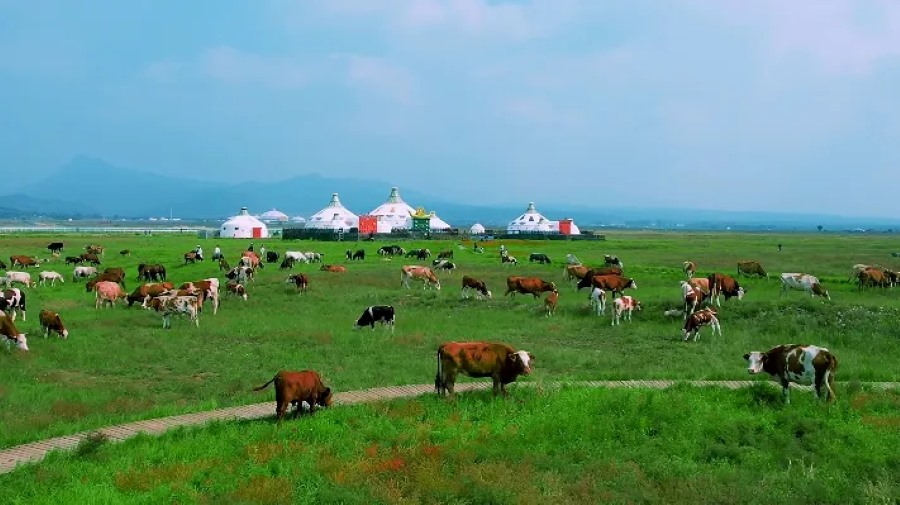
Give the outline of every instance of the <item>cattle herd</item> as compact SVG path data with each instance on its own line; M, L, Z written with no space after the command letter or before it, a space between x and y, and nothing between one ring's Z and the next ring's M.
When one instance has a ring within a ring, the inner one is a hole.
M139 302L141 307L161 314L164 328L171 328L171 317L183 315L196 327L206 302L210 302L214 315L219 310L220 279L213 277L176 284L169 281L164 265L141 263L135 277L141 284L128 294L126 290L126 272L121 268L111 267L100 270L105 249L99 245L88 245L82 255L65 257L65 265L73 265L72 282L85 281L85 290L94 293L96 310L120 302L130 307ZM703 326L720 335L722 298L742 300L748 290L735 277L752 276L765 279L770 276L757 261L738 262L736 276L717 272L698 278L696 263L686 260L681 267L687 279L680 282L680 308L664 311L669 316L682 316L682 339L697 341ZM438 394L453 394L456 375L462 373L472 377L492 377L494 394L507 393L506 385L532 370L533 354L500 343L478 342L448 342L438 347L435 389ZM813 383L818 396L834 401L833 377L838 362L828 349L810 345L780 345L765 352L755 351L745 355L751 375L764 371L780 379L786 401L790 382ZM588 287L591 312L599 316L606 314L607 302L611 297L611 325L632 321L633 312L642 310L641 301L623 292L638 289L635 279L624 275L624 262L607 254L601 266L589 267L584 265L572 254L566 256L563 277L578 292ZM20 350L29 351L26 336L16 328L17 315L26 320L26 289L66 282L65 276L52 270L39 271L36 283L26 269L46 266L47 260L21 255L10 256L9 268L0 260L0 268L7 269L0 281L5 287L0 298L0 334L6 337L8 349L14 342ZM321 263L320 271L339 274L347 272L347 266L323 263L322 253L293 251L244 251L233 269L217 248L213 258L224 273L224 294L247 300L246 285L265 264L280 263L280 269L291 269L298 263ZM311 407L330 405L332 394L315 371L294 372L282 371L257 391L274 382L279 423L289 405L296 405L298 414L304 401ZM451 272L456 269L452 249L440 252L429 266L404 264L400 269L400 287L410 289L412 282L422 282L423 289L442 290L436 271ZM530 294L536 299L549 292L543 304L548 318L555 314L561 292L555 282L532 276L509 275L504 295ZM897 273L880 267L854 264L850 280L856 280L860 290L867 287L891 287L897 283ZM815 276L804 273L781 273L781 294L798 289L830 301L830 294ZM388 305L366 306L353 328L387 326L393 331L396 319L395 307ZM46 338L52 331L65 340L70 333L57 312L41 309L38 321ZM378 248L377 255L385 259L399 257L425 261L433 254L426 248L407 250L395 244ZM461 281L463 298L491 299L493 295L484 281L465 274ZM292 273L286 279L301 295L307 291L311 280L306 273ZM517 269L518 261L501 245L500 266ZM365 249L346 250L346 262L366 261ZM548 254L531 252L528 263L552 264ZM199 249L184 255L185 264L203 260ZM64 244L56 241L47 247L55 258L59 258Z

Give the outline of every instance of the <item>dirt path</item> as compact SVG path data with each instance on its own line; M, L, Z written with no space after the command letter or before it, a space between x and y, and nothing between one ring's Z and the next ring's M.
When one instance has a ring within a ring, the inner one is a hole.
M140 433L161 434L172 428L183 426L199 426L213 421L258 419L274 415L274 399L267 402L127 423L50 439L19 445L0 451L0 474L12 471L20 464L41 461L50 451L74 449L84 438L93 433L102 433L112 441L122 441ZM659 380L633 381L581 381L557 383L522 382L512 387L558 387L563 384L584 387L629 388L663 389L679 383L702 387L722 387L733 389L750 386L756 381L679 381ZM407 398L435 392L433 384L403 385L337 393L333 396L335 405L348 405L401 398ZM491 383L457 383L457 392L488 388ZM900 387L900 383L876 382L863 384L870 387L885 389ZM794 386L800 389L810 390L809 386Z

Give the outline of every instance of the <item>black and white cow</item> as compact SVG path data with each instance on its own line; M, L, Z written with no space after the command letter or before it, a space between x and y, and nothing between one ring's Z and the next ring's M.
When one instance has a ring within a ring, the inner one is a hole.
M376 322L381 322L382 326L386 324L390 326L392 334L394 330L395 320L395 311L393 306L369 306L364 311L355 324L354 329L358 329L368 325L374 330Z

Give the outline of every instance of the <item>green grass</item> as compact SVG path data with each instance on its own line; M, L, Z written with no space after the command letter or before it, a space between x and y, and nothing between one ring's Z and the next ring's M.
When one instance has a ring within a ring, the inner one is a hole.
M288 273L269 266L249 288L250 301L226 300L215 317L207 306L198 329L177 318L171 331L163 330L160 316L137 308L96 310L83 282L28 290L29 319L18 326L29 334L30 353L0 351L0 447L127 421L261 401L265 398L249 391L281 369L317 369L336 391L433 381L435 348L447 340L499 340L534 353L536 373L527 380L594 379L746 379L743 353L792 342L813 343L830 348L840 359L837 381L900 381L900 290L858 290L845 280L853 263L876 263L896 267L897 240L880 236L813 235L612 233L605 242L505 242L523 264L501 268L494 242L482 256L448 242L403 243L405 247L453 248L461 271L442 276L444 289L439 292L400 289L399 267L413 260L384 261L374 253L382 243L338 243L263 241L269 249L323 251L327 262L344 263L344 249L363 247L369 255L365 263L350 263L348 274L319 273L317 265L299 266L311 275L310 293L300 296L284 280ZM728 301L721 310L722 338L704 331L698 343L680 341L680 321L664 318L662 311L678 306L681 261L695 259L702 273L734 271L737 260L758 259L774 276L768 280L741 280L750 289L744 302ZM619 255L640 288L632 293L646 306L632 322L612 329L609 318L589 315L586 289L577 295L562 282L562 260L569 251L590 265L601 261L604 253ZM198 244L196 237L113 236L109 237L63 237L69 256L89 242L108 246L104 266L123 266L128 273L128 287L133 289L138 262L163 262L176 283L217 275L214 263L180 266L182 254ZM502 297L507 274L537 275L561 284L560 306L554 318L542 317L541 302L525 296ZM833 302L814 300L798 292L779 300L778 272L803 271L820 276L832 294ZM350 330L362 310L370 304L394 304L398 313L396 332ZM0 242L0 258L19 253L49 256L44 248L54 237L4 236ZM43 307L59 311L70 330L69 341L39 337L37 314ZM485 279L496 296L492 301L459 300L459 282L464 273ZM232 264L249 241L221 241L221 246ZM528 252L545 252L556 262L553 266L527 265ZM43 266L70 276L72 269L58 262ZM216 240L198 240L210 256ZM119 258L118 250L132 249L131 258ZM781 241L786 246L780 254L774 246Z
M855 391L828 408L804 393L785 408L776 388L767 385L735 391L678 387L663 391L514 388L508 400L493 400L488 392L473 392L448 401L434 397L327 409L276 428L272 419L213 425L205 429L180 429L158 438L143 436L115 445L92 441L70 454L52 453L44 463L0 476L0 502L10 504L71 503L361 503L743 503L752 504L895 503L900 493L900 427L897 415L900 393Z

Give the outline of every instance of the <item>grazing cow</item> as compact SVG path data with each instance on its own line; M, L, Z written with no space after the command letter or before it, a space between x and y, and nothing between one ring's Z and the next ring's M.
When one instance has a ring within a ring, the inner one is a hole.
M6 336L7 349L11 347L12 342L15 342L17 347L21 350L28 351L26 334L19 331L12 320L1 313L0 314L0 335Z
M683 301L684 303L683 307L684 319L685 320L693 314L702 303L708 301L709 295L700 289L693 286L687 282L682 281L681 284Z
M204 300L211 300L213 304L214 315L217 314L217 309L219 305L219 279L214 277L191 282L183 283L178 289L186 290L188 294L202 294L198 310L202 312L203 304Z
M422 248L417 251L416 258L420 260L424 260L431 256L431 254L430 250L426 248Z
M748 373L753 374L765 372L779 379L781 383L785 403L790 403L789 392L789 386L791 382L799 384L814 384L814 389L817 397L821 399L823 395L823 386L826 402L835 402L834 377L838 363L837 359L828 349L811 345L788 344L778 346L764 352L750 352L743 356L748 363Z
M529 263L532 263L536 261L542 264L548 264L552 262L547 255L543 253L531 253L529 256Z
M743 262L737 262L737 275L754 276L764 277L768 278L768 273L764 270L759 262L753 261L747 261Z
M612 293L614 298L622 295L625 289L637 289L636 281L632 278L627 278L620 275L610 274L612 275L594 275L588 279L587 275L579 284L579 289L587 278L590 283L587 287L598 287L604 290Z
M39 316L40 325L44 331L45 338L49 337L50 332L53 331L57 333L60 338L67 339L68 335L68 331L63 324L58 313L46 309L40 311Z
M450 272L457 268L456 267L455 263L447 260L435 260L434 268L439 270L443 270L449 273Z
M242 266L237 266L230 271L226 274L226 278L233 281L237 281L245 285L247 281L254 281L254 270L248 267Z
M848 279L848 282L858 278L860 273L866 270L875 268L876 269L880 268L873 265L861 264L856 264L852 266L852 270Z
M313 263L317 262L321 263L324 255L325 254L311 251L308 251L303 254L308 258L308 259L310 263Z
M119 275L123 280L124 281L126 274L124 269L120 267L109 267L104 270L104 273L110 273Z
M184 254L184 263L185 265L189 263L193 264L194 263L199 260L202 261L202 259L196 252L192 251L191 251Z
M435 275L432 269L428 267L413 265L405 265L401 267L401 287L405 286L408 289L410 289L409 281L412 279L421 279L423 282L423 290L432 287L438 291L442 288L440 282Z
M14 255L9 257L11 267L20 266L24 268L31 267L36 267L40 265L41 261L40 259L22 255Z
M624 264L615 256L608 255L604 254L604 262L605 266L616 266L620 268L624 268Z
M476 297L491 299L492 295L491 291L486 288L486 284L482 281L469 276L464 276L462 279L462 288L461 297L467 299L469 296L469 290L474 290L476 293Z
M5 278L5 283L7 287L12 285L14 283L18 283L22 284L26 287L35 287L36 283L32 281L30 273L25 272L7 271Z
M580 265L567 265L564 269L563 275L565 280L570 281L579 281L584 278L587 273L593 271L588 267Z
M302 294L302 293L307 291L309 282L309 278L306 274L302 273L294 274L288 276L285 282L288 283L293 283L296 285L296 289Z
M613 316L611 325L620 325L620 321L623 313L625 314L624 318L628 321L632 321L632 312L635 310L641 311L641 302L630 296L621 296L614 299Z
M82 253L80 256L84 262L87 262L94 266L99 266L101 263L98 255L94 253Z
M435 380L435 390L438 395L453 395L456 378L460 372L472 378L492 377L494 397L499 394L508 395L507 384L514 382L520 374L531 374L534 357L530 352L519 350L502 343L476 342L449 342L440 345L437 350L437 370Z
M65 263L66 265L71 264L75 264L75 265L83 263L84 259L80 257L68 256L65 259Z
M53 271L43 271L39 273L39 285L45 285L47 281L50 281L52 287L55 283L57 281L64 283L64 278L60 273Z
M85 248L86 253L100 255L102 256L104 253L104 247L100 245L87 245Z
M73 282L80 278L87 278L98 274L97 267L90 267L80 266L74 268L73 273Z
M883 271L877 268L869 268L858 273L858 287L860 290L864 287L889 287L890 283L888 278Z
M220 257L218 261L219 271L229 271L231 268L229 264L225 258L224 257Z
M517 265L517 259L513 256L506 254L504 254L501 258L501 264L506 264Z
M241 284L234 281L231 281L226 284L226 296L229 294L233 294L241 298L246 302L248 298L245 287Z
M710 292L710 288L709 279L704 277L698 278L690 278L687 282L693 287L702 291L707 294L711 293Z
M406 253L405 249L397 245L391 245L387 246L384 246L378 249L378 254L382 256L386 256L403 255Z
M25 293L18 288L11 288L0 292L0 313L9 311L12 322L15 321L17 316L17 312L21 313L23 322L26 320L26 300Z
M255 269L264 267L260 260L259 256L255 252L251 251L244 251L241 258L240 263L241 265Z
M594 285L593 278L597 276L622 276L622 269L618 267L604 267L600 268L596 268L587 270L576 285L576 290L579 291L584 288L590 288Z
M323 384L321 377L317 372L309 370L299 371L283 371L278 372L271 380L252 390L261 391L274 382L275 388L277 424L280 426L289 406L295 405L295 418L302 412L302 403L306 402L309 406L309 411L312 415L318 406L325 407L331 407L333 400L332 390Z
M818 295L830 300L830 296L827 290L824 289L816 277L808 274L798 273L781 273L782 286L781 295L783 295L790 289L802 290L808 292L813 297Z
M721 329L715 308L709 307L691 314L685 321L683 327L683 341L687 341L691 336L695 342L699 337L699 332L702 327L707 325L712 327L712 334L715 335L717 331L721 337Z
M605 314L606 304L606 292L602 289L598 287L594 287L591 292L590 296L590 300L592 309L596 311L597 316Z
M511 276L507 278L507 290L504 296L512 294L514 298L516 293L525 294L532 294L535 298L539 298L542 293L556 291L557 287L554 282L548 282L536 277L531 277Z
M354 252L348 249L345 254L347 260L365 260L365 252L363 249L359 249Z
M51 242L47 247L47 248L51 253L55 253L59 254L63 249L65 245L61 242Z
M721 306L720 296L724 295L726 301L732 297L736 297L741 301L747 290L739 285L736 279L724 274L719 273L715 273L706 278L708 279L710 298L714 301L717 306Z
M130 256L131 255L131 251L128 249L123 249L125 250L120 250L120 255L124 257L126 256Z
M453 250L446 250L439 252L439 253L437 257L439 259L453 259L454 255L454 254Z
M547 310L547 317L552 316L555 312L558 302L559 293L558 290L553 290L544 301L545 306Z
M299 262L308 263L310 262L309 258L303 253L298 251L285 251L284 256L285 260L291 259L293 263Z
M395 310L393 306L376 305L367 307L354 325L354 330L356 330L369 325L374 332L375 322L380 322L382 326L389 325L393 334L395 323Z
M296 260L294 258L290 257L285 257L282 261L279 268L282 269L292 269Z
M580 265L581 263L579 259L575 256L572 254L567 254L566 257L566 261L567 265Z
M900 280L900 274L897 272L891 270L885 269L884 272L891 287L897 285Z
M347 268L343 266L339 265L334 265L324 264L320 267L320 271L325 271L333 273L347 273Z
M171 329L171 315L187 315L197 328L199 325L199 308L202 303L200 299L202 296L202 292L199 296L188 295L162 296L150 300L146 308L155 310L163 313L163 329Z
M691 261L683 261L683 271L687 278L692 279L696 272L696 264Z
M167 281L167 275L165 267L160 264L143 264L143 263L138 266L138 279L147 282Z
M122 285L123 289L126 288L123 277L122 277L117 273L101 273L86 283L86 292L91 292L99 282L104 282L108 281L117 283Z
M280 256L278 252L272 251L267 251L266 254L266 262L269 263L277 263L279 259Z
M95 306L97 310L108 303L109 307L113 307L115 303L118 299L125 299L127 295L120 285L118 283L110 281L101 281L96 283Z
M171 282L161 282L163 283L148 284L144 284L135 289L132 293L127 296L126 300L129 308L135 303L140 302L145 308L147 301L162 295L175 287Z

